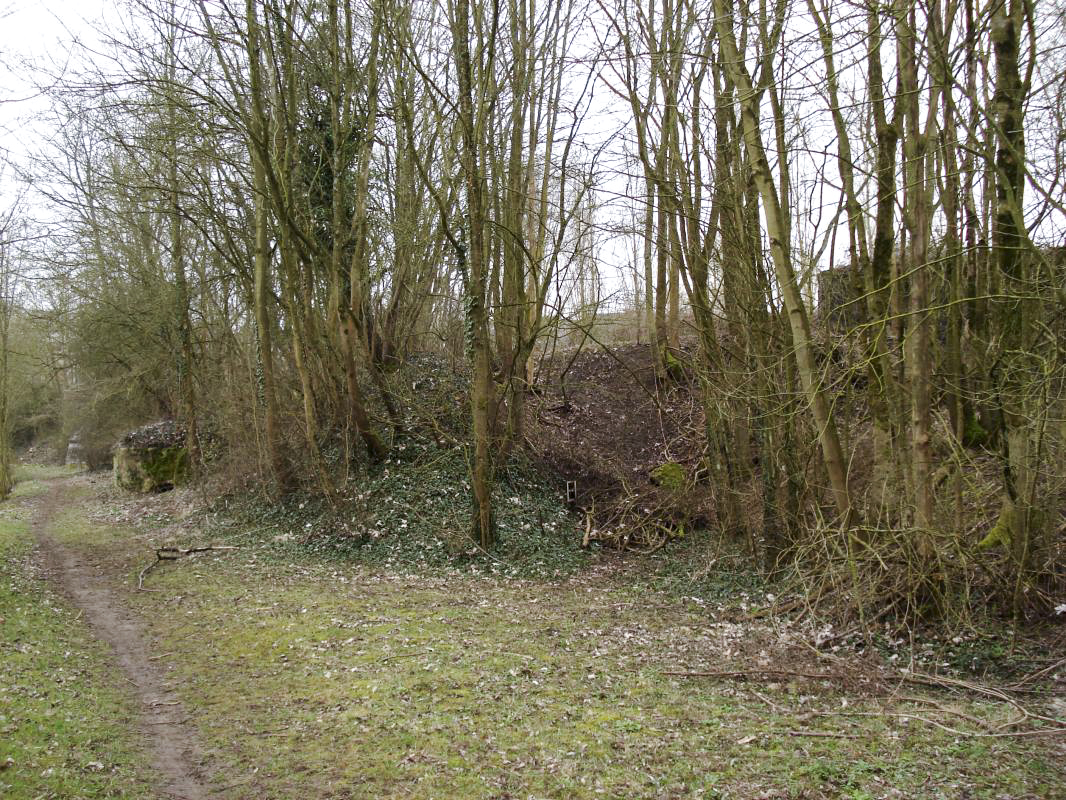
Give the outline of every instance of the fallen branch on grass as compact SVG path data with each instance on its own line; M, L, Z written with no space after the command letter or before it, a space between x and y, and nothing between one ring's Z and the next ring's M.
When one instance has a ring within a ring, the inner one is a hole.
M909 713L882 711L873 712L851 711L830 711L826 712L812 712L812 716L827 717L835 716L896 718L921 722L931 725L955 736L973 738L1015 738L1039 736L1066 736L1066 727L1044 728L1035 728L1019 731L966 731L951 727L927 716L915 713Z
M750 669L737 671L664 671L660 674L669 676L686 677L731 678L745 678L760 675L774 675L794 677L801 677L818 680L832 679L834 675L826 674L804 673L791 670L757 669Z
M839 732L825 731L788 730L784 732L787 736L800 737L834 738L849 739L860 739L859 735Z
M365 662L362 666L381 663L397 659L415 657L428 654L432 652L431 650L418 651L388 655L371 661Z
M239 549L239 546L225 545L210 545L201 547L181 548L169 546L156 549L156 561L149 563L139 574L137 587L139 591L151 591L143 587L144 580L148 573L163 561L172 561L201 552L218 551L230 551Z
M1028 709L1009 695L1010 689L1003 689L939 675L914 672L908 672L901 676L903 681L916 684L952 690L969 692L1009 704L1019 712L1020 717L1000 727L1013 727L1028 719L1045 723L1055 727L1048 729L1040 729L1042 733L1052 732L1066 733L1066 720L1036 713ZM1031 732L1017 735L1038 735Z
M176 547L161 547L156 550L158 560L173 560L200 552L217 551L229 551L239 549L238 546L228 545L208 545L208 546L189 548L185 549Z
M1030 674L1025 676L1010 686L1005 688L1010 691L1024 691L1023 687L1028 684L1049 673L1066 666L1066 659L1062 659L1052 663L1048 666Z

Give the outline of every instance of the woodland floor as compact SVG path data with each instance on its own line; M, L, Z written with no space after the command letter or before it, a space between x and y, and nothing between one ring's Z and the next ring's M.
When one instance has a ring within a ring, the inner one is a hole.
M187 489L135 500L114 493L106 477L25 467L14 497L0 507L0 796L7 798L711 798L1066 798L1066 734L1054 720L1066 716L1061 693L1005 694L973 684L928 685L922 676L870 660L815 650L790 624L651 590L621 578L606 564L559 582L531 582L465 573L409 574L294 552L253 530L227 534L232 550L205 552L144 570L161 545L203 545L215 536L183 509L196 505Z

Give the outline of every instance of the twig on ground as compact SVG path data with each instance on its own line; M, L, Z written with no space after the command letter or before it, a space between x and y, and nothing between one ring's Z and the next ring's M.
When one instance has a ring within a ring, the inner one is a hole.
M925 716L898 712L827 711L829 712L815 712L812 716L842 716L865 717L894 717L904 719L909 719L932 725L952 735L975 738L1017 738L1033 736L1043 736L1066 735L1066 727L1054 728L1039 728L1022 731L981 731L975 732L956 729Z
M290 731L290 726L283 726L278 728L258 731L254 731L243 725L239 725L240 729L246 733L253 736L271 736L284 734Z
M838 732L789 730L783 732L787 735L795 737L810 737L831 738L854 739L860 739L859 735Z
M758 692L753 690L753 694L765 703L776 713L781 713L781 707L774 703L762 694Z
M433 651L427 650L413 652L396 654L387 656L367 662L365 662L364 666L381 663L388 661L402 658L415 657L431 653Z
M1008 704L1015 708L1024 717L1009 725L1019 724L1026 718L1043 722L1058 726L1066 732L1066 721L1056 718L1034 713L1023 706L1016 700L1008 694L1006 690L944 676L923 673L911 672L901 676L904 681L923 685L937 686L943 688L967 691L995 699Z
M141 570L138 577L137 590L142 591L158 591L144 588L143 583L145 578L161 561L171 561L201 552L218 551L229 551L239 549L239 546L229 545L209 545L200 547L186 548L180 548L171 546L156 548L156 561L150 563Z
M1019 690L1025 685L1034 681L1052 671L1066 666L1066 659L1060 659L1050 665L1023 677L1007 688L1011 690Z
M990 728L987 723L977 718L954 709L948 708L933 699L910 696L904 696L899 699L918 704L926 704L934 707L943 713L950 715L956 716L969 722L980 728L986 729Z
M734 671L662 671L661 674L669 676L686 677L708 677L727 678L736 677L745 678L760 675L777 675L795 677L802 677L821 680L834 678L829 674L819 674L799 672L792 670L758 669L747 669Z

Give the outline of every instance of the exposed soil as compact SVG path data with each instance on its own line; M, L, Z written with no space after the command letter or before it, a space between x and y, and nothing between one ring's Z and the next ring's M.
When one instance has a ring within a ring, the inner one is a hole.
M539 393L529 400L528 439L536 456L554 472L576 483L576 505L589 512L602 537L620 543L619 537L656 524L705 524L713 521L713 489L704 480L702 441L704 419L698 391L682 362L695 356L683 349L676 374L657 380L651 344L629 344L610 349L558 354L543 365L538 382ZM656 485L653 472L667 461L684 466L687 485L682 492Z
M202 752L191 729L185 725L186 713L173 688L167 685L167 678L150 654L145 630L107 586L101 570L85 556L70 549L54 537L52 519L64 505L65 483L60 481L53 484L50 491L37 501L32 526L49 576L81 612L94 634L112 648L116 665L132 688L140 707L139 728L159 781L158 789L164 795L185 800L200 800L210 795L198 765L203 761Z

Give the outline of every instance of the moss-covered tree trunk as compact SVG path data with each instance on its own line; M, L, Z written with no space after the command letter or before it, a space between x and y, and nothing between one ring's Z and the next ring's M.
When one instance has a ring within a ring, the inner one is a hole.
M1025 10L1025 0L1009 0L993 7L990 29L995 61L995 90L992 103L996 135L995 165L995 212L993 232L994 257L1006 301L1003 305L1000 323L1003 340L998 392L1006 435L1006 455L1002 519L1010 521L1010 550L1017 572L1013 600L1015 615L1021 614L1024 589L1032 567L1039 517L1036 508L1037 476L1034 432L1040 421L1032 418L1030 398L1034 383L1043 376L1033 375L1027 352L1034 314L1034 301L1027 297L1031 260L1028 256L1028 239L1023 220L1025 173L1024 109L1027 91L1020 72L1019 62Z
M482 116L474 105L473 84L474 76L470 48L470 0L456 0L452 33L455 64L458 76L462 168L467 202L468 231L466 305L470 355L473 373L470 394L474 448L471 478L474 509L472 535L482 548L491 548L496 537L492 501L494 476L492 419L495 411L495 390L492 378L492 356L489 335L488 278L485 256L485 233L486 219L480 138L484 133L480 123Z
M11 246L7 238L9 233L10 215L6 219L0 220L0 267L0 499L8 497L14 485L9 414L9 343L10 319L13 307L13 279L10 250Z

